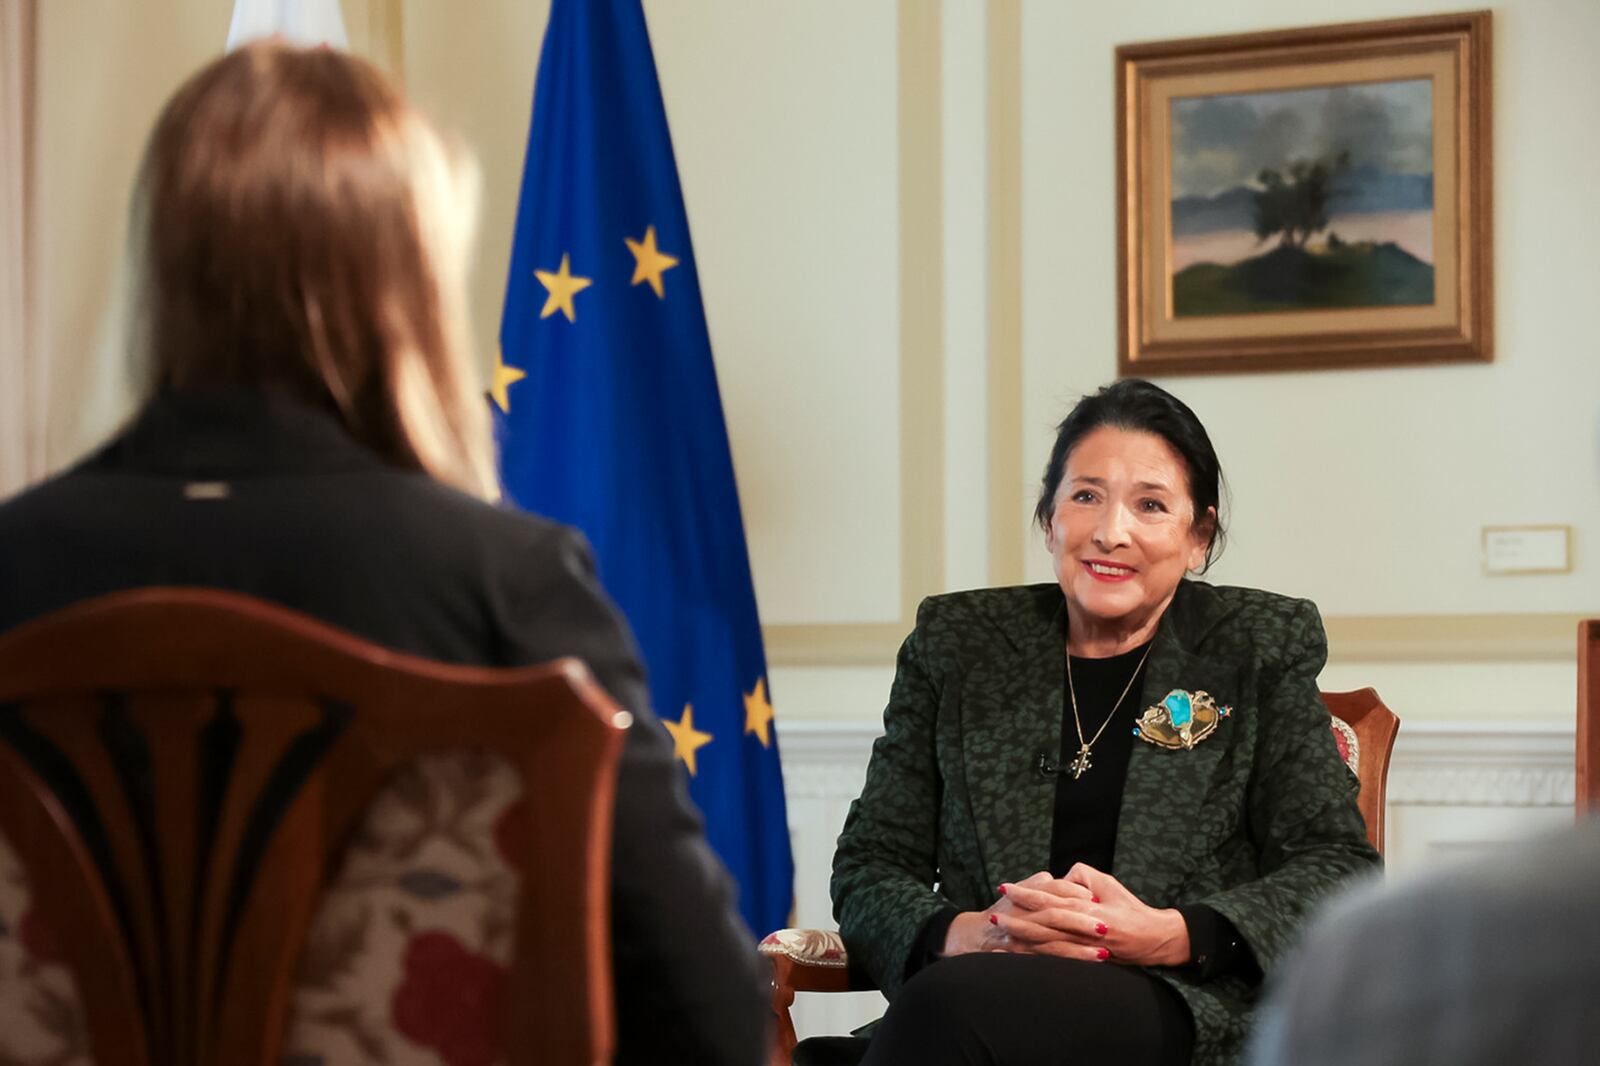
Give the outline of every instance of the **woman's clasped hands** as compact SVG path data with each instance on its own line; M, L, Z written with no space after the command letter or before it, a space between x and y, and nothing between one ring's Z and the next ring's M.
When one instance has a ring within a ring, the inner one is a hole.
M1112 961L1131 965L1176 966L1191 961L1187 924L1178 910L1151 908L1110 875L1080 862L1059 879L1042 870L1023 880L998 885L999 898L983 912L962 912L951 924L945 943L945 955L992 951L1051 955L1088 961Z

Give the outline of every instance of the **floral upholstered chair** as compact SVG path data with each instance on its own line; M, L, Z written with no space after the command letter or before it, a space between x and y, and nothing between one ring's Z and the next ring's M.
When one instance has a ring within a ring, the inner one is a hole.
M505 1060L498 1032L507 1003L507 979L520 869L527 859L527 814L520 782L511 766L479 751L433 753L402 771L369 808L312 923L296 978L291 1022L283 1058L284 1066L488 1066Z
M91 1066L87 1031L77 986L62 954L59 941L35 903L35 891L12 845L0 836L0 1062L10 1066Z
M378 647L276 605L210 589L144 589L82 603L0 635L0 839L0 982L0 1066L223 1066L274 1059L289 1066L492 1066L495 1062L588 1063L607 1060L614 1042L608 917L611 807L617 759L629 721L576 661L499 671L428 662Z
M282 1058L283 1066L491 1066L504 1060L499 1023L504 1012L520 869L528 858L527 819L521 783L508 763L480 751L431 753L400 772L375 800L345 853L339 874L321 899L297 973L290 1026ZM55 936L33 900L33 888L12 847L0 837L0 1062L8 1066L91 1066L86 1026L75 982Z

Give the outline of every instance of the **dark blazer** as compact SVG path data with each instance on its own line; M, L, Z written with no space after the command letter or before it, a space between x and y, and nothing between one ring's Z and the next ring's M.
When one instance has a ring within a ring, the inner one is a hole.
M1112 874L1151 907L1208 904L1236 926L1263 968L1269 970L1291 944L1310 905L1347 878L1378 864L1355 801L1358 783L1339 759L1315 681L1326 657L1326 641L1315 605L1263 592L1185 581L1162 618L1148 660L1140 710L1176 689L1207 692L1233 710L1212 735L1187 751L1134 743L1119 819ZM892 999L902 984L908 958L923 922L941 909L981 910L995 901L995 886L1049 867L1055 782L1034 772L1037 753L1059 750L1066 612L1060 587L1050 584L959 593L927 599L899 655L897 674L861 796L853 805L838 843L832 885L835 913L853 960L859 959ZM1242 1046L1259 988L1235 975L1203 982L1188 969L1154 968L1191 1007L1196 1026L1194 1064L1231 1063Z
M222 391L158 397L125 433L76 468L0 506L0 631L80 599L141 585L191 585L230 589L279 602L392 648L439 660L493 666L530 664L569 655L583 659L609 693L636 716L622 755L617 787L613 866L613 929L620 1063L757 1063L762 1056L766 1008L752 938L732 908L729 878L706 844L665 730L651 710L643 672L626 626L598 584L588 547L574 531L544 520L481 503L418 473L397 470L351 438L332 416L280 397Z

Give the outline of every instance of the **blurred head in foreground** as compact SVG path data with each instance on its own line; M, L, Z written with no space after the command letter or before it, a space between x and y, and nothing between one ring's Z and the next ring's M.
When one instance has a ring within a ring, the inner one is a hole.
M167 102L146 145L130 211L130 298L128 336L136 389L144 401L164 391L223 386L281 391L334 412L352 434L396 466L420 470L479 497L497 496L487 411L470 342L465 302L466 266L477 209L477 172L471 159L419 114L374 66L347 53L261 42L233 51L198 71Z

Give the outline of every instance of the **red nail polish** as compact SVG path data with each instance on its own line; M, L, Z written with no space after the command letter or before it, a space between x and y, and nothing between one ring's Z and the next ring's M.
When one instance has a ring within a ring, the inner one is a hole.
M1095 932L1099 935L1103 936L1107 934L1108 928L1105 923L1097 923L1095 927Z
M998 917L993 914L989 914L989 920L992 925L998 925Z
M1097 896L1091 896L1091 902L1097 904L1101 902L1100 898Z
M1006 885L1002 884L998 886L998 893L1002 896L1006 895L1007 891Z
M1103 961L1109 958L1109 951L1104 948L1097 949L1097 956L1098 960Z

